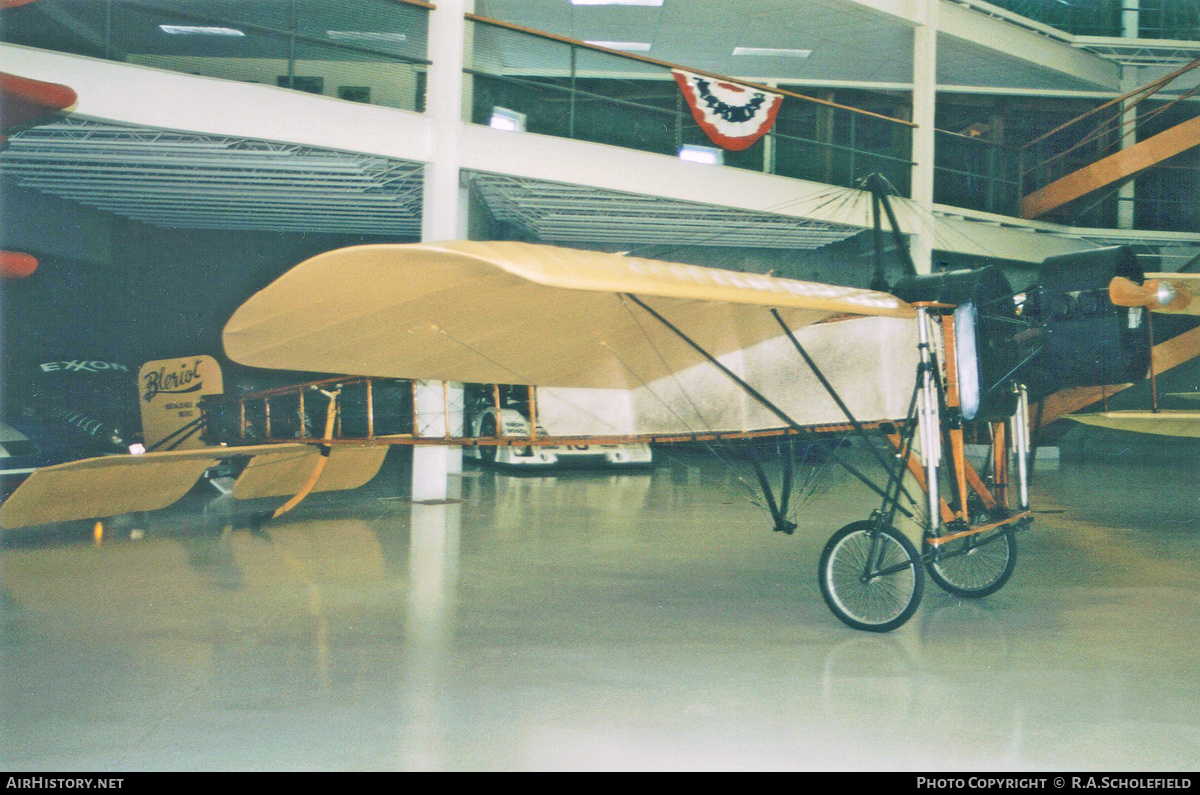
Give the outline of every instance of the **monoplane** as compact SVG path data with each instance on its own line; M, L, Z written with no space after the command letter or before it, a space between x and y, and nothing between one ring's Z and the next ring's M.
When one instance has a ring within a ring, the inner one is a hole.
M223 445L94 459L38 470L0 509L0 527L15 528L164 507L183 495L207 469L229 458L244 464L233 486L234 497L291 496L271 516L283 514L310 491L358 486L377 472L388 444L539 447L585 442L657 443L761 438L810 439L823 432L853 433L881 475L872 476L835 445L828 453L877 496L876 508L832 535L820 558L818 577L827 605L852 628L883 632L902 625L920 604L926 572L941 588L963 597L981 597L1001 589L1015 569L1017 533L1032 523L1028 490L1029 400L1064 388L1119 382L1145 375L1149 354L1145 308L1155 302L1131 253L1110 249L1046 261L1036 286L1016 293L996 267L904 278L883 292L526 243L453 241L444 243L369 245L323 253L300 264L242 304L224 328L224 347L231 360L255 367L343 374L321 382L215 403L239 436ZM409 429L375 427L375 378L519 386L531 390L529 434L510 437L501 426L492 438L422 432L414 411ZM780 461L785 478L775 490L757 461L753 462L774 530L791 534L789 452ZM984 475L971 466L964 452L964 423L983 424L992 444ZM358 432L346 434L339 406L353 394L365 410ZM1113 303L1109 285L1118 277L1137 287L1128 307ZM919 548L899 526L901 516L919 525Z

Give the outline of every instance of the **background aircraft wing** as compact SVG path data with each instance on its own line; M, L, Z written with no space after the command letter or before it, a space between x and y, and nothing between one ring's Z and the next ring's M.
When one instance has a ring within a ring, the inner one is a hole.
M1119 430L1170 436L1200 438L1200 412L1194 411L1173 410L1145 411L1129 410L1067 415L1068 418L1085 424Z

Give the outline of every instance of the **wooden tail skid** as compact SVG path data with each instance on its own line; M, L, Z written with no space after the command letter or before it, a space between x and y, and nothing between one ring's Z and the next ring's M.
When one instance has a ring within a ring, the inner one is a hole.
M320 455L315 462L312 471L300 490L281 506L270 514L269 519L275 519L294 508L309 494L316 485L329 461L331 449L328 445L322 445L320 449ZM323 440L328 441L332 439L337 418L337 403L341 388L337 388L330 392L322 390L329 398Z

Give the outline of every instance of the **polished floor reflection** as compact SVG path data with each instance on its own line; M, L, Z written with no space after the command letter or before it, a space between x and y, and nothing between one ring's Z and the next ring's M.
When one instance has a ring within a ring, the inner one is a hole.
M420 506L405 500L404 464L398 456L375 482L356 492L316 496L259 533L245 525L251 507L201 493L157 514L7 537L3 554L3 698L0 764L6 770L115 771L152 770L833 769L1196 769L1200 737L1200 466L1066 462L1034 483L1038 523L1021 537L1017 571L1004 590L979 602L954 599L931 586L912 621L888 636L855 632L840 624L823 605L815 577L816 557L833 530L870 512L871 498L845 475L814 479L794 536L776 534L735 471L700 456L665 459L648 473L574 471L546 477L514 477L470 469L456 481L462 499Z

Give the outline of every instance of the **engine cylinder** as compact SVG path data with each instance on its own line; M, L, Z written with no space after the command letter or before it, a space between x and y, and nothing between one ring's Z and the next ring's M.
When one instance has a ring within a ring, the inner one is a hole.
M1040 265L1037 286L1031 291L1028 312L1041 328L1041 350L1031 362L1023 379L1029 388L1031 398L1036 399L1062 388L1125 383L1146 377L1150 361L1149 319L1147 309L1114 306L1108 298L1108 286L1113 277L1120 276L1139 284L1144 281L1144 275L1132 250L1124 246L1075 253L1048 258Z

